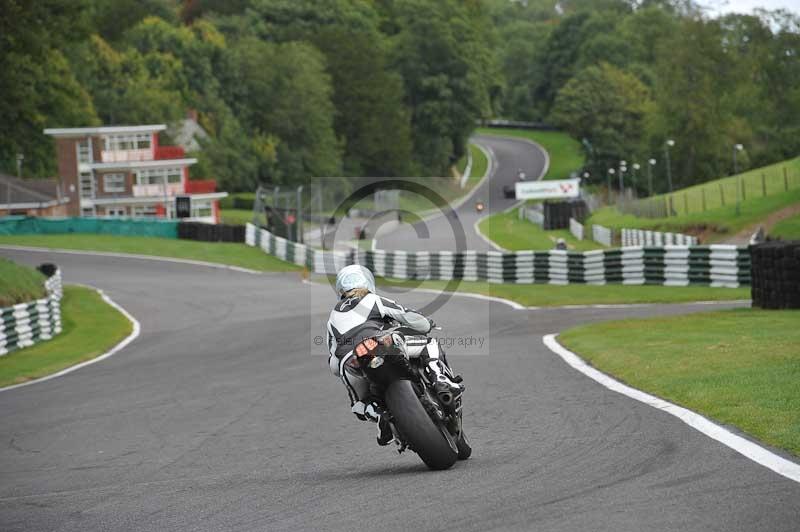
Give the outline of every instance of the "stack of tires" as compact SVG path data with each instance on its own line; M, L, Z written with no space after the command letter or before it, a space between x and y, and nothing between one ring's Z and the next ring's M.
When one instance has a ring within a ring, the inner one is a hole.
M587 207L583 200L576 201L544 202L544 219L543 228L547 230L562 229L569 228L569 222L570 218L574 218L579 221L583 221L586 217L587 213Z
M178 238L183 239L211 242L238 242L243 243L245 240L245 226L239 225L210 224L199 222L181 222L178 226Z
M781 241L772 241L750 247L751 257L751 274L753 306L768 309L800 308L800 241L785 242Z

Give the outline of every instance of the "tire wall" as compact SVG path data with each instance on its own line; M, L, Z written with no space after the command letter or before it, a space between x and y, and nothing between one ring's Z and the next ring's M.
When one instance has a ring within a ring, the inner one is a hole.
M752 272L751 279L753 306L768 309L800 309L800 241L785 242L780 240L756 245L750 247Z

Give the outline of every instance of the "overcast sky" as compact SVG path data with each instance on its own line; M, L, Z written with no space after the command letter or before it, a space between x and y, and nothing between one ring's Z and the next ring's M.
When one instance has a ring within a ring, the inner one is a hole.
M701 4L711 8L710 14L715 15L715 14L731 12L744 13L749 13L755 8L763 8L772 10L782 8L800 14L800 0L698 0Z

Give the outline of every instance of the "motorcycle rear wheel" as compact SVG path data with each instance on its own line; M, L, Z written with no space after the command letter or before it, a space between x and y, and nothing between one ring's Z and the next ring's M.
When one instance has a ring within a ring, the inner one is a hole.
M412 383L407 380L397 380L389 385L385 393L385 402L394 419L394 424L410 446L430 469L441 470L450 468L458 459L458 455L451 447L449 442L425 410L415 392Z

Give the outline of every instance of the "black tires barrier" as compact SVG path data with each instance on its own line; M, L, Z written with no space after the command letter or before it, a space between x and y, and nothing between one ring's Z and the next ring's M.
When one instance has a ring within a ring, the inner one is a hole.
M51 263L43 263L37 267L37 270L44 275L49 278L53 276L59 268L55 264Z
M244 243L245 239L245 226L239 225L209 224L198 222L181 222L178 226L178 239L184 239L211 242L231 242Z
M751 246L751 264L752 294L753 306L768 309L800 309L800 241L772 241L765 243Z
M574 218L581 222L587 217L587 206L583 200L577 201L545 202L543 205L544 218L543 229L547 230L562 229L569 228L569 219Z

